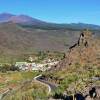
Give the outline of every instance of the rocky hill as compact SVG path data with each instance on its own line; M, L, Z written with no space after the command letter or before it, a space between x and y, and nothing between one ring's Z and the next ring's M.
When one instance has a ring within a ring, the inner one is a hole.
M91 98L88 99L89 90L93 87L95 87L98 91L98 95L95 99L95 100L99 100L100 96L100 89L99 91L100 83L100 41L99 39L95 39L93 33L91 31L87 30L83 30L80 34L79 38L78 39L74 44L75 45L70 46L64 57L64 59L59 62L56 66L52 66L52 68L43 75L44 79L47 80L52 83L57 85L58 86L54 94L54 97L61 96L61 94L68 96L74 94L81 93L85 99L86 100L91 100ZM84 100L83 98L82 100Z
M72 61L73 63L71 64L75 63L74 64L78 63L82 65L87 64L92 64L90 65L94 64L93 65L99 64L96 66L100 66L100 44L99 40L97 40L93 39L92 34L92 33L87 30L88 31L83 31L80 36L77 44L72 46L73 47L68 48L70 49L69 54L69 63L70 65Z
M100 66L100 41L99 39L95 39L92 32L88 31L89 30L84 30L80 35L78 40L77 41L74 45L70 46L68 52L67 52L65 57L56 67L55 65L55 70L61 69L65 69L69 66L77 66L75 65L84 66L86 65L91 66Z

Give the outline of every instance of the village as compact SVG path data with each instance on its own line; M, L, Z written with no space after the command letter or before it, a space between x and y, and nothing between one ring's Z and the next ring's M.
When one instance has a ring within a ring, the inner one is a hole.
M41 52L36 52L38 53L24 55L22 59L17 59L17 60L13 62L14 61L2 63L1 61L0 66L0 71L4 73L11 71L36 71L34 72L41 71L39 72L43 71L46 71L50 69L52 68L50 67L56 66L59 62L60 60L64 58L64 53L55 52L51 52L45 51L47 52L39 51Z
M32 57L29 57L29 61L31 62L17 62L15 63L15 67L18 67L20 69L18 70L25 71L44 71L48 70L53 66L57 65L57 64L60 62L53 59L47 59L40 63L38 63L34 62Z

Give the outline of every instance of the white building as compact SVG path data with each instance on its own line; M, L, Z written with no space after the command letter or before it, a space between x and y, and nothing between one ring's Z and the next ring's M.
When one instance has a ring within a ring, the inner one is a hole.
M41 64L32 63L22 62L16 62L15 66L19 67L19 69L25 71L23 70L28 70L41 71L45 71L51 68L51 66L55 65L59 62L57 61L55 62L51 62L47 63L43 64L45 63Z

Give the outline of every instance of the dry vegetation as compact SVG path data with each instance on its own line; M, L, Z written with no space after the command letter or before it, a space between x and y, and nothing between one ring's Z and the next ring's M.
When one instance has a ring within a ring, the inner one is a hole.
M13 89L15 86L15 88L19 86L24 82L30 80L31 80L37 75L39 74L36 72L9 72L5 73L0 73L0 88L1 94L3 90L11 88L9 89Z
M67 53L65 58L56 66L53 67L50 72L46 73L46 76L44 73L45 79L53 83L58 84L58 86L57 90L53 93L55 94L55 92L57 93L64 93L66 91L67 94L72 94L76 92L80 92L84 93L84 92L89 90L89 87L98 86L100 86L100 80L95 80L95 78L99 78L100 76L100 54L100 44L99 40L96 40L92 38L92 36L91 32L86 30L87 31L82 31L84 32L80 35L78 42L79 43L77 43L71 47L70 48L69 52ZM83 33L83 36L81 36L82 35Z
M48 89L45 85L38 83L33 80L35 76L39 75L39 73L37 72L9 72L7 73L0 73L0 92L1 94L7 90L9 89L9 92L1 99L4 100L34 100L41 99L45 100L46 99L48 95L47 93Z
M32 82L23 84L23 86L19 89L18 89L15 91L13 91L10 93L5 97L4 98L3 100L47 100L47 91L48 91L46 86L45 88L45 86L40 84L33 81Z

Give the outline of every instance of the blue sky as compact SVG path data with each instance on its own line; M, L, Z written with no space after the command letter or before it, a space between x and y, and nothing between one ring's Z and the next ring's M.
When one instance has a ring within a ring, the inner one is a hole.
M36 18L46 21L50 22L63 23L76 23L81 22L85 23L94 24L100 25L100 0L0 0L0 13L6 12L16 14L25 14L33 17Z

